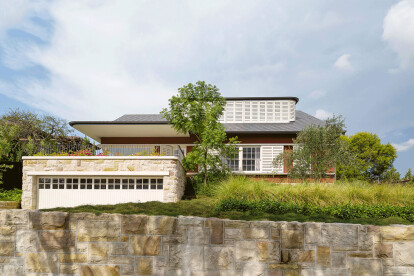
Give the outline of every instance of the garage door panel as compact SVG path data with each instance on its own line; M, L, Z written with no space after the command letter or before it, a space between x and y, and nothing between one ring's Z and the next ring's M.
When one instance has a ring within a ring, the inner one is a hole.
M163 179L154 177L146 177L104 178L100 177L92 178L59 177L59 179L48 177L38 177L38 209L44 209L62 207L73 207L83 205L104 205L134 202L163 201L163 191L164 193Z

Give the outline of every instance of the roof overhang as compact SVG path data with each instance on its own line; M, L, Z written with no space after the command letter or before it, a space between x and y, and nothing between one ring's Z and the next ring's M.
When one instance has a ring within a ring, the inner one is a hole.
M80 132L97 141L97 142L101 142L101 137L189 137L189 134L185 134L179 133L175 130L170 125L165 122L137 123L127 122L98 122L85 121L81 122L70 122L70 125Z

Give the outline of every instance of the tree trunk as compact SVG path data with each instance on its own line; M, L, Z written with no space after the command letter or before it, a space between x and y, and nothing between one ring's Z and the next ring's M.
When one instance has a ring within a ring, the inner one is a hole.
M205 151L204 156L204 186L208 185L207 184L207 151Z

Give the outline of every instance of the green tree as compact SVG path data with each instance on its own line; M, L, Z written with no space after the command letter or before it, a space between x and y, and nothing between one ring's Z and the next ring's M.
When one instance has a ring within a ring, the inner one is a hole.
M58 144L59 143L67 143L67 137L71 132L65 120L48 115L42 116L32 112L18 109L12 110L0 117L0 161L20 161L22 155L31 155L39 151L40 148Z
M274 165L287 167L289 176L293 179L300 179L304 180L311 178L318 181L327 176L327 173L333 170L338 160L349 160L349 156L347 153L347 146L346 142L340 139L345 130L345 126L344 121L341 116L335 117L327 119L324 125L311 125L301 131L293 142L294 144L291 151L287 151L279 155L274 161Z
M354 158L354 162L345 164L342 161L338 167L338 176L341 178L367 180L375 180L383 178L383 174L391 168L397 155L395 148L390 144L381 144L380 138L375 134L365 132L361 132L351 136L345 136L341 138L348 143L350 152Z
M399 172L393 167L392 167L386 171L382 176L382 180L388 182L396 182L400 181L400 177L401 177Z
M190 83L178 89L178 95L172 97L169 101L169 109L163 109L161 113L172 125L175 130L180 133L188 133L194 136L197 140L193 148L183 159L183 164L187 170L198 170L198 177L202 179L205 186L214 173L229 171L223 159L229 157L236 152L235 144L237 143L237 137L228 139L226 135L224 127L219 120L223 113L225 104L225 100L221 95L218 88L212 84L207 84L203 81L198 81L195 85Z
M409 181L414 181L414 174L413 176L412 171L410 167L404 176L403 179Z

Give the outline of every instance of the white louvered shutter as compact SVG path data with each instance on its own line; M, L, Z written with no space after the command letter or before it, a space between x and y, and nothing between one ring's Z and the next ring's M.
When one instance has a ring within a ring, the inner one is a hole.
M276 157L280 154L283 153L283 146L263 146L261 147L262 161L262 170L263 172L274 173L283 173L283 166L277 167L274 166L273 162Z

